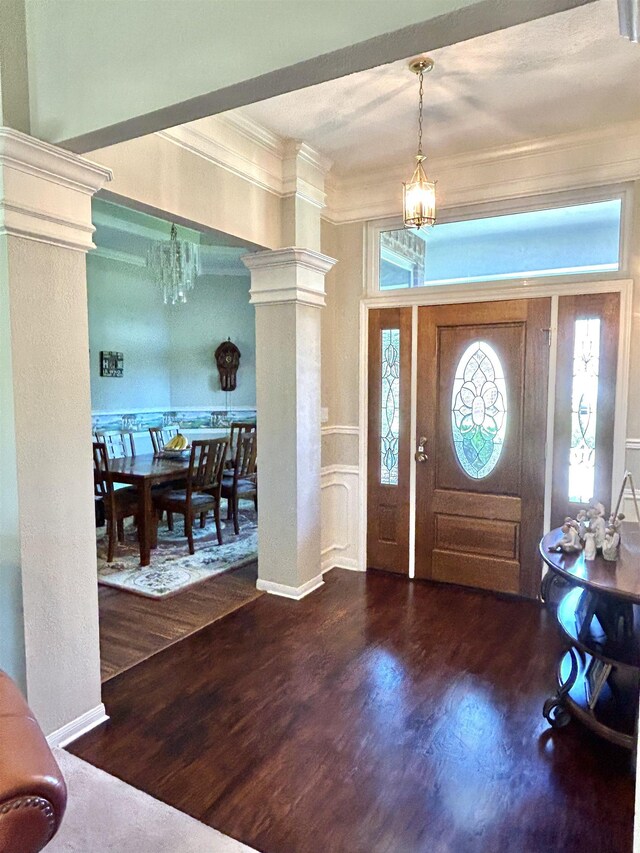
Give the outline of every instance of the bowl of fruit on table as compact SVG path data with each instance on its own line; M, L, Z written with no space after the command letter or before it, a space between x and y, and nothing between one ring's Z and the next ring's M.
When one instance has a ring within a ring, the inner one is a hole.
M189 441L183 434L179 433L165 444L162 450L162 456L169 458L180 458L190 453L191 448Z

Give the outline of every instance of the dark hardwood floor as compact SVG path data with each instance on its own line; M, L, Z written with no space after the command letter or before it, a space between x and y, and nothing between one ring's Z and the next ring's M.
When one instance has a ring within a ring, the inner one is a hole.
M101 675L104 682L235 610L263 594L256 589L257 566L255 562L248 566L218 575L163 600L147 598L111 587L99 586L99 617L101 658Z
M554 688L555 662L563 643L552 618L536 603L375 573L362 574L333 570L324 587L299 603L265 595L110 681L103 687L110 722L72 745L73 753L230 835L268 853L510 853L628 853L632 847L634 781L628 754L594 737L574 722L559 732L549 730L540 712L543 701Z

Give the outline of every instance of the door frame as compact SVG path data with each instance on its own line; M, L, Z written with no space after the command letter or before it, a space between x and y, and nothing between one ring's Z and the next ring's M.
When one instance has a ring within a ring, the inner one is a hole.
M558 302L560 296L593 293L620 293L619 343L616 376L616 397L613 436L612 495L617 495L625 470L626 435L632 315L633 280L628 278L595 279L580 276L571 281L540 279L533 280L486 282L474 285L475 293L464 285L448 285L431 292L429 287L420 287L395 293L367 295L366 285L360 304L359 355L359 418L361 437L359 448L360 513L359 522L359 569L367 569L367 553L368 365L368 311L379 308L412 307L412 345L410 427L412 439L408 449L410 453L410 478L409 578L415 578L416 464L413 455L417 421L417 344L418 306L478 303L518 299L551 298L551 323L547 412L544 519L545 531L550 526L556 374ZM368 263L365 277L371 274L372 265Z

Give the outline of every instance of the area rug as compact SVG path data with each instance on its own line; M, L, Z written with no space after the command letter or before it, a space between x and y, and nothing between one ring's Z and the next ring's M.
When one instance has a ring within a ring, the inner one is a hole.
M61 749L55 749L54 754L68 786L68 806L59 832L46 848L47 853L179 853L250 853L253 849L201 823L187 815L161 802Z
M135 525L130 521L125 527L125 542L117 545L114 561L107 564L107 543L106 528L99 528L97 543L99 583L151 598L166 598L213 576L244 565L257 559L257 520L253 505L245 502L239 510L240 535L235 535L232 522L225 522L222 545L218 545L213 518L208 516L205 529L201 529L198 521L194 527L195 555L189 555L187 542L184 532L184 519L180 516L174 516L174 531L169 531L165 521L160 523L158 531L158 547L151 552L151 565L144 567L139 566L139 550Z

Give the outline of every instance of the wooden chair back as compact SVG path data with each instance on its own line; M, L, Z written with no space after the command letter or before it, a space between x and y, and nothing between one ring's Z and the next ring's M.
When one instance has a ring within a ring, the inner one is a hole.
M94 492L95 496L106 500L109 496L112 486L111 479L109 475L108 458L105 443L98 441L92 442L93 452L94 476Z
M239 436L235 459L234 472L234 480L242 479L255 481L256 477L257 463L257 433L254 431Z
M228 441L225 437L219 439L197 440L192 442L188 477L187 482L187 501L193 492L204 491L219 495L222 483L222 477L228 446Z
M232 455L234 460L237 450L239 437L246 433L255 433L257 428L256 423L254 422L233 421L230 426L229 445L229 451Z
M105 511L108 518L115 519L115 492L109 469L107 449L105 443L101 441L96 441L92 442L93 450L94 476L94 495L98 498L102 498Z
M126 457L136 457L135 444L133 431L129 430L121 431L95 431L97 441L105 445L108 458L112 459Z
M156 454L160 453L165 445L174 437L179 433L179 426L174 424L161 427L150 427L149 430L153 447L153 452Z

